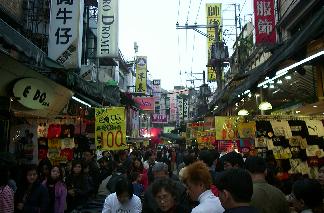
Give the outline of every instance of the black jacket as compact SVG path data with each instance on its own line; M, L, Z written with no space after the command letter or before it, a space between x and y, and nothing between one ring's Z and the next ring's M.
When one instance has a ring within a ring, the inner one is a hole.
M225 212L223 213L258 213L260 212L256 209L252 207L246 206L241 206L243 207L239 207L225 210Z
M34 183L30 190L27 189L23 187L19 187L16 194L16 205L19 203L23 203L24 207L22 211L18 210L15 211L17 212L30 213L36 213L34 212L40 213L44 213L48 212L49 201L49 197L48 190L43 185L38 182ZM24 200L24 198L26 194L26 198Z

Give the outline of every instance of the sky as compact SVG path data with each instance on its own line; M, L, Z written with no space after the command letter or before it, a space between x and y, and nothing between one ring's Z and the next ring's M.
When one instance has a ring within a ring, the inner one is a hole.
M239 4L241 13L242 25L252 18L253 9L253 0L222 0L139 0L119 0L119 47L127 60L131 60L135 57L134 42L137 42L138 48L137 56L147 56L147 60L150 79L161 79L161 85L163 89L171 90L175 86L193 86L198 87L202 84L202 80L195 80L193 85L187 80L198 79L202 79L202 74L195 74L191 75L191 73L201 73L204 69L206 72L207 56L207 38L192 30L176 29L177 21L181 27L187 22L192 26L195 22L199 25L206 25L205 3L222 3L223 25L223 29L227 29L227 34L234 34L234 35L224 35L224 39L229 47L231 53L235 39L235 27L231 26L235 24L234 16L234 3ZM216 88L216 82L209 85L214 89ZM201 31L206 32L206 29L200 29Z

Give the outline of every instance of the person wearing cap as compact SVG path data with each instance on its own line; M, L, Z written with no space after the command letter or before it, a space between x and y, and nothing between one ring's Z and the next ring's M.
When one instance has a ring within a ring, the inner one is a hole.
M270 213L274 212L279 213L288 213L289 211L288 202L287 202L284 194L280 190L273 186L267 183L265 178L266 176L266 164L264 159L260 157L248 157L245 162L245 167L251 176L253 183L253 193L250 205L258 209L260 213Z
M152 190L152 185L150 185L144 195L143 206L143 213L154 213L159 212L159 206L154 197ZM171 178L169 176L169 172L168 165L164 163L160 162L158 162L153 166L152 171L154 179L154 182L160 180L167 179ZM185 187L179 182L177 181L171 180L174 181L175 185L176 188L179 193L180 197L179 203L181 203L184 205L188 205L189 207L189 203L187 197Z

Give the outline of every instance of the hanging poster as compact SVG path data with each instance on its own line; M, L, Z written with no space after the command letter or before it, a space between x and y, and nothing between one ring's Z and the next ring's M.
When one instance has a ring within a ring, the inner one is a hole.
M95 134L96 150L119 150L127 148L126 139L126 116L124 107L111 107L107 108L95 108Z
M143 93L145 94L147 90L147 57L145 56L137 56L136 61L136 79L135 92L139 93Z
M97 36L98 40L97 45L97 57L118 57L118 31L119 27L118 20L118 0L98 0L98 7Z
M49 31L48 52L48 56L55 61L62 65L66 68L79 68L81 65L82 39L83 25L83 11L84 5L83 0L74 1L72 0L52 0L51 3L50 20Z
M274 0L254 0L254 6L255 22L256 44L264 44L262 43L272 44L276 42L276 35L274 7Z
M206 4L206 13L207 25L213 25L217 23L218 24L218 28L219 30L222 23L221 8L222 4L218 3L214 4L215 3L211 4ZM207 28L207 35L208 33L207 42L208 60L212 59L211 58L211 48L214 41L215 35L215 28L213 27L209 28ZM216 80L216 72L212 67L208 67L208 73L207 80L210 82L215 82ZM223 34L219 33L220 36L219 39L222 40L221 35ZM221 30L218 31L221 32Z
M146 111L154 111L155 109L155 104L154 97L137 97L135 98L134 99L135 103L137 103L138 104L140 109Z
M234 140L238 138L238 123L239 117L233 116L234 117L217 116L216 115L215 120L216 140Z

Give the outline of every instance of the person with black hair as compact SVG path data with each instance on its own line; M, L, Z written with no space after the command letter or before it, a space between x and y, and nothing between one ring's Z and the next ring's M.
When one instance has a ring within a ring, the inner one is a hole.
M233 151L224 155L221 159L223 163L224 169L225 170L233 168L243 168L244 166L244 162L243 158L241 154L234 151Z
M115 190L116 188L116 192L109 195L105 200L104 206L102 212L103 213L128 212L126 213L141 213L142 211L142 206L141 201L139 197L133 194L133 187L132 185L126 178L120 177L116 183Z
M84 165L88 165L89 171L88 173L92 180L93 184L93 189L94 193L97 193L99 186L101 182L100 177L100 172L99 167L95 159L94 158L93 152L90 150L85 150L84 149L83 154Z
M293 185L292 193L289 195L289 199L292 203L295 210L299 213L322 213L324 212L323 203L323 197L320 183L316 180L312 179L303 179L295 182Z
M250 207L250 202L252 197L253 191L253 185L252 180L250 174L246 171L242 169L237 168L233 168L225 171L221 173L217 181L217 186L220 192L219 194L219 198L223 207L225 208L225 213L258 213L259 211L253 207Z
M270 213L274 212L279 213L289 213L288 203L286 199L284 194L280 190L266 182L266 165L265 160L260 157L248 157L245 162L245 166L246 170L250 173L253 183L253 194L252 199L250 205L258 209L260 213Z
M25 168L24 178L23 182L21 184L18 188L16 195L16 212L33 213L37 212L38 213L47 213L48 211L49 198L47 189L38 181L37 166L35 165L28 165L26 169Z
M216 185L216 181L217 175L214 168L213 167L215 159L214 154L210 151L212 150L201 150L199 154L199 160L203 161L208 167L211 175L213 184Z
M184 213L188 213L191 211L189 207L179 202L180 200L180 195L178 190L177 189L175 181L172 180L168 178L166 179L161 179L154 182L152 186L152 192L156 202L157 203L159 208L157 212L159 213L163 212L172 213L177 213L179 212Z

